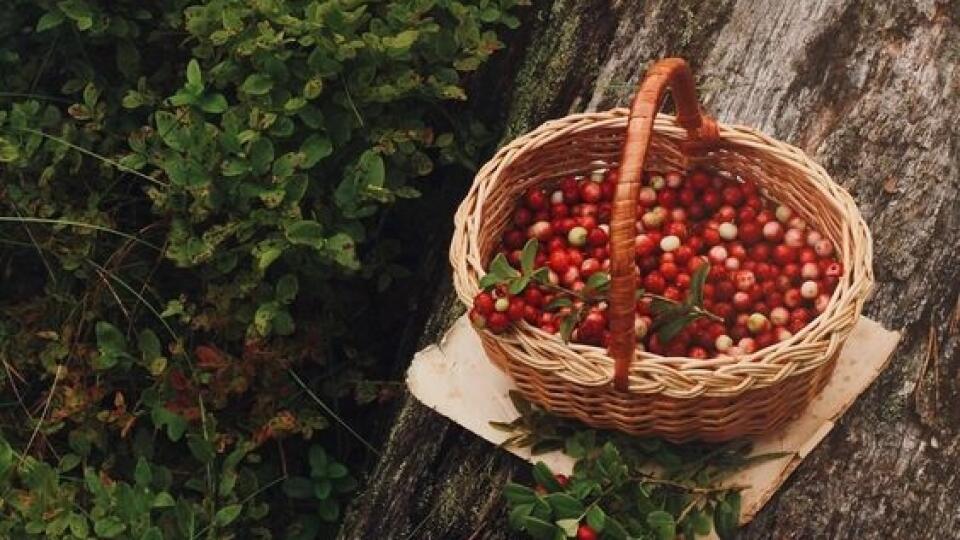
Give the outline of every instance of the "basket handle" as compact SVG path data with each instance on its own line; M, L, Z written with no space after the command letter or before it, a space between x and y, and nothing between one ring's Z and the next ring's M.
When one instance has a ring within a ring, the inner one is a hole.
M681 147L685 153L698 153L710 147L719 140L716 122L701 111L692 74L686 61L680 58L666 58L657 62L648 70L631 106L611 218L610 248L611 252L611 277L608 315L611 334L608 355L615 360L614 383L616 389L627 391L629 366L635 357L636 345L635 329L636 289L635 237L636 205L647 150L652 136L654 120L660 108L665 91L670 87L678 111L676 122L688 131L688 141Z

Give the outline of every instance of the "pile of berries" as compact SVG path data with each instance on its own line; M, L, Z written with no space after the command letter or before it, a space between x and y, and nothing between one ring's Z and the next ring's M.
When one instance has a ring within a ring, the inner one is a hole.
M788 207L767 205L753 182L698 170L686 174L678 171L645 174L638 197L635 248L639 286L635 324L639 348L661 355L699 358L750 353L791 337L826 308L843 272L831 241L811 228ZM609 224L619 171L600 169L585 177L564 177L545 188L529 188L513 213L511 225L503 234L500 251L512 268L521 269L522 249L530 239L538 240L534 265L545 279L532 281L514 295L502 284L489 287L475 297L470 317L475 326L499 333L522 320L550 334L559 332L565 318L575 316L570 337L574 342L607 347L610 338L604 296L583 294L593 275L610 271ZM656 325L654 301L682 303L690 292L692 278L701 265L710 265L702 288L704 316L695 318L667 341L650 328Z

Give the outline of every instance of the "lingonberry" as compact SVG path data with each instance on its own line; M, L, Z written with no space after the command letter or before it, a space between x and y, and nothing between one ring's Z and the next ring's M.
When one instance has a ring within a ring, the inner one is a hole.
M480 292L475 296L473 306L478 314L486 316L493 312L495 308L494 304L495 304L493 297L487 292Z
M586 524L582 523L578 526L577 533L577 540L596 540L599 538L595 530Z

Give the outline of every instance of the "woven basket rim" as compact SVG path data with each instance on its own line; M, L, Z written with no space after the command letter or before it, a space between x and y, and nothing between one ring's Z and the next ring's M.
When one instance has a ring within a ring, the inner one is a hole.
M745 156L756 154L801 172L812 188L820 190L843 218L843 240L837 247L844 264L844 276L833 294L826 310L791 338L749 354L703 360L680 357L667 357L639 351L630 369L630 392L638 394L663 394L673 398L732 397L750 390L776 385L789 377L820 368L849 335L873 284L871 235L852 197L831 179L824 169L798 148L775 139L751 127L718 123L721 145L717 153L732 152ZM624 107L606 111L579 113L548 121L504 146L480 169L468 194L456 213L454 237L451 244L450 257L458 297L468 308L478 290L478 281L485 273L475 235L483 202L477 200L485 189L495 189L509 165L537 150L548 142L588 129L625 127L630 111ZM563 342L558 336L548 334L524 321L498 336L483 330L514 356L532 367L553 373L571 384L589 387L609 385L613 377L614 362L601 347ZM674 144L685 141L687 134L672 115L659 114L654 125L655 136ZM542 349L553 350L558 346L573 351L575 360L567 359L562 363L538 357ZM686 168L695 165L692 159Z

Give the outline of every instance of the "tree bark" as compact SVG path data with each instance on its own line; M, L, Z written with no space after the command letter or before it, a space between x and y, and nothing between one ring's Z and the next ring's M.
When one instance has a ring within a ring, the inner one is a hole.
M729 0L589 1L560 0L530 7L529 40L513 88L505 139L512 138L547 119L582 110L602 109L626 104L650 60L677 54L693 63L705 108L723 122L751 125L805 150L854 196L874 235L877 288L864 313L905 335L889 367L742 534L743 538L960 538L960 508L954 497L960 484L960 220L960 44L960 2L824 0L818 2ZM527 465L459 428L407 396L363 495L354 502L341 531L342 538L508 538L500 489L510 477L527 474ZM424 342L434 341L458 312L446 286L438 295L434 320L424 332Z

